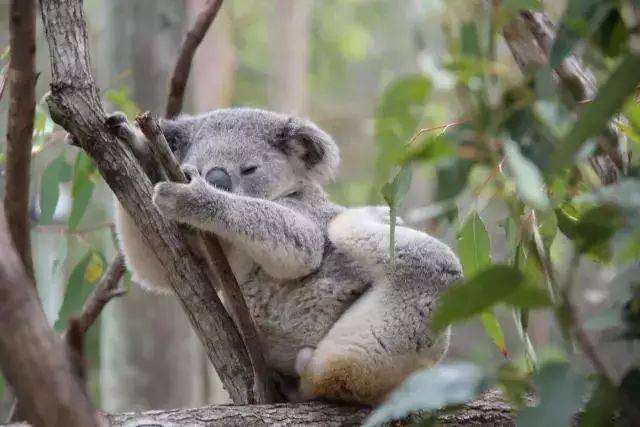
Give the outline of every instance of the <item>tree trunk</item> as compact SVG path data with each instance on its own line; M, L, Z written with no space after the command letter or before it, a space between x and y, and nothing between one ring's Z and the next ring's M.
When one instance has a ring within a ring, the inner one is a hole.
M111 303L104 312L101 339L101 388L102 406L105 410L115 412L131 410L162 409L199 406L206 403L204 374L201 369L204 356L202 348L175 296L161 296L146 292L135 284L125 297ZM110 65L108 81L113 88L125 86L133 89L131 98L143 110L162 112L166 98L168 77L179 45L185 30L184 2L169 0L140 0L133 2L126 0L114 0L106 4L109 33L107 61Z
M36 426L76 426L80 427L97 425L92 408L79 380L75 375L63 343L53 332L49 326L32 279L28 274L21 261L9 233L4 213L0 211L0 324L0 364L2 371L19 402L20 415Z

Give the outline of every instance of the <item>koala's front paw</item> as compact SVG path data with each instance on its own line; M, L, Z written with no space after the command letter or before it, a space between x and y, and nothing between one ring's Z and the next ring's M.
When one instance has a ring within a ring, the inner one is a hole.
M163 182L157 184L154 189L153 200L154 204L163 216L177 221L184 222L188 221L188 216L197 214L197 207L203 204L207 196L207 185L196 168L190 165L185 165L182 169L187 178L188 183Z
M154 188L154 193L152 199L153 203L163 216L167 218L176 220L179 216L179 211L178 207L182 192L181 189L184 185L171 182L159 182Z

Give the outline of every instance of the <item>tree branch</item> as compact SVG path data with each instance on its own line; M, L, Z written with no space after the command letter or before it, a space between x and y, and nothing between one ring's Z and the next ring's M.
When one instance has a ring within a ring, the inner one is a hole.
M132 425L174 426L179 425L202 426L227 425L232 426L275 426L294 425L317 426L360 426L370 413L370 408L339 405L321 402L307 402L297 404L287 403L283 404L242 406L232 405L215 405L192 409L180 409L165 411L150 411L139 413L128 413L105 415L114 427ZM436 417L438 425L445 426L515 426L511 407L503 400L498 392L489 392L475 400L463 405L456 412L439 412ZM425 418L424 414L416 414L404 420L391 424L395 426L408 425Z
M47 100L52 119L66 129L92 158L105 180L132 218L163 267L167 278L177 295L204 346L210 359L234 402L239 404L254 403L256 398L253 388L252 367L242 340L231 318L225 310L203 271L206 260L190 249L187 239L174 223L163 218L151 203L152 189L151 183L126 147L115 139L104 125L105 115L99 100L99 93L91 72L86 30L81 0L41 0L41 9L45 32L49 46L52 74L51 93Z
M126 269L123 254L118 254L113 260L106 271L85 302L80 315L69 318L69 324L63 336L71 358L72 363L79 378L86 379L86 372L84 358L84 346L85 336L88 330L95 322L105 306L111 299L123 295L127 291L123 289L118 289L118 284Z
M556 34L554 26L543 12L523 11L513 20L504 27L503 35L516 62L523 71L528 71L547 64L549 54ZM611 122L597 139L600 148L604 154L594 156L591 161L592 165L602 182L606 185L617 181L622 174L626 174L628 166L628 158L626 138ZM564 99L570 108L575 109L585 102L592 100L597 92L596 80L593 74L576 55L568 55L555 70L554 79L570 93L571 99Z
M65 347L59 338L54 335L50 328L39 300L33 281L28 275L22 264L9 235L3 212L0 210L0 302L0 364L4 375L20 403L20 415L35 426L97 426L91 405L68 359Z
M180 49L178 58L175 64L170 82L169 94L166 107L166 116L170 118L179 114L182 109L185 89L188 77L190 72L192 60L195 52L216 16L222 4L223 0L208 0L206 4L199 13L193 26L186 35Z
M264 403L270 403L280 400L276 395L271 373L265 362L257 329L240 288L216 236L210 233L198 232L193 251L203 248L211 281L215 288L224 295L225 305L228 309L242 337L253 368L254 380L254 390L257 402ZM157 122L147 111L136 118L138 125L149 142L149 147L159 167L165 170L169 180L181 183L186 183L187 179L174 156Z
M11 55L8 76L10 91L10 99L6 151L5 192L4 207L10 233L21 260L29 277L34 278L31 254L29 214L29 187L32 138L35 109L35 0L12 0L10 8L10 43Z

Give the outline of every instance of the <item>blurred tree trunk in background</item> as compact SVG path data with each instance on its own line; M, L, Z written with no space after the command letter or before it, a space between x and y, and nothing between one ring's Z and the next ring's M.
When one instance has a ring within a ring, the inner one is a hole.
M275 110L285 112L303 114L307 109L307 81L309 57L309 42L312 5L311 0L275 0L273 3L271 19L269 24L270 38L270 59L268 85L269 107Z
M156 296L144 291L134 283L126 296L109 304L103 316L101 340L101 392L103 409L112 412L139 409L189 407L206 403L206 380L203 370L204 353L177 299L171 296ZM172 0L116 0L105 3L107 22L104 41L107 45L108 84L104 87L117 89L126 86L132 88L131 98L143 110L148 109L162 115L167 95L168 77L176 56L176 51L186 31L185 2Z
M231 19L228 6L223 6L199 47L194 58L193 65L187 86L187 96L191 95L194 114L228 106L234 89L236 68L236 54L231 35ZM231 403L230 397L224 389L220 380L204 352L202 358L203 373L208 379L206 393L207 403ZM189 22L194 22L196 16L208 0L187 0Z

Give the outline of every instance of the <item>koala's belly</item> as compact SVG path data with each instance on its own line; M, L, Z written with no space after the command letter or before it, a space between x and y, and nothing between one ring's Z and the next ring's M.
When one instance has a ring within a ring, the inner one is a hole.
M355 262L342 253L331 249L324 259L318 271L301 279L284 281L274 279L261 272L241 286L262 338L266 353L267 362L283 374L291 376L295 376L294 361L299 349L306 346L316 346L342 314L367 290L371 283L366 272Z

